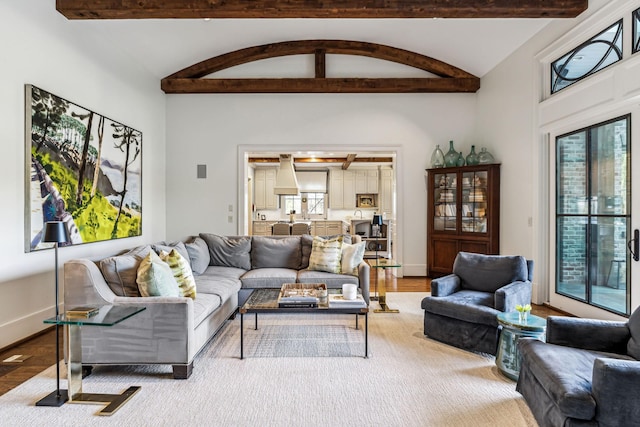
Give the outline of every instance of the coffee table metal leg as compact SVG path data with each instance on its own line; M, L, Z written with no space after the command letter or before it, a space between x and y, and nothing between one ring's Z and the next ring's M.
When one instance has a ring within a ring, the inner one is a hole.
M258 313L255 313L255 330L258 330Z
M243 329L244 331L243 324L243 313L240 313L240 358L242 361L243 357Z
M358 320L359 315L357 313L355 316L355 329L357 330L359 329Z
M365 358L368 358L368 313L366 313L364 314L365 318Z

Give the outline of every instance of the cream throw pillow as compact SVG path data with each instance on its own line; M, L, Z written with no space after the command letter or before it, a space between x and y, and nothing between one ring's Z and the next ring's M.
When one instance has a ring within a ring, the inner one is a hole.
M342 236L326 240L318 236L314 236L312 245L312 249L309 260L308 270L325 271L333 273L340 273L341 269L342 245Z
M136 282L138 286L140 293L143 297L156 296L180 296L180 290L168 264L161 260L161 259L152 249L147 256L142 259L138 268Z
M354 244L349 244L343 243L342 248L341 273L351 275L358 276L358 267L363 260L365 251L365 242L361 242Z
M181 296L188 297L195 299L196 297L196 285L192 270L188 262L176 249L172 249L170 253L161 250L160 257L161 260L168 264L175 279L176 280L180 290Z

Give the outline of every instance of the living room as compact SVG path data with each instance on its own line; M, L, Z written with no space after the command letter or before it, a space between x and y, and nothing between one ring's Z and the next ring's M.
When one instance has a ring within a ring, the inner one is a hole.
M442 148L451 140L466 154L473 145L487 147L501 163L501 254L519 254L536 261L533 299L581 317L621 320L622 316L556 294L554 282L554 248L550 206L553 195L550 141L560 135L631 112L636 127L639 114L637 71L640 55L627 55L623 61L550 98L544 91L548 70L543 66L615 21L638 8L637 2L590 0L588 10L573 19L498 19L496 37L511 38L512 49L487 69L475 68L474 59L492 48L466 48L470 36L448 46L465 51L465 59L459 63L433 39L427 39L417 23L407 22L406 42L396 46L437 58L480 76L482 85L477 93L385 94L165 94L160 88L160 79L199 61L241 48L277 41L310 38L342 38L391 44L378 32L380 23L354 20L270 20L250 23L249 37L240 41L230 36L235 25L249 25L237 20L178 22L171 32L201 31L210 42L190 51L170 32L154 64L142 62L123 49L117 35L130 21L70 21L55 10L54 2L23 1L1 3L3 50L2 144L10 161L2 169L2 195L15 206L3 208L0 229L5 237L0 254L3 260L0 270L0 349L43 330L43 319L53 315L53 255L50 251L24 252L25 193L25 84L32 84L143 131L143 236L69 247L60 251L60 265L70 259L104 257L143 243L184 238L204 232L232 235L245 233L241 221L245 217L240 152L251 149L280 152L284 149L359 151L373 149L398 152L397 178L398 254L405 276L426 276L427 196L423 173L437 144ZM151 44L146 35L164 30L162 22L139 20L139 40ZM467 25L475 29L473 19L454 21L449 38ZM196 165L208 164L208 179L196 179ZM630 297L632 309L640 302L640 289L632 288ZM520 26L529 32L520 39L509 34ZM171 66L162 66L161 55L173 56ZM283 66L274 64L266 71L277 76ZM220 27L220 33L206 31L212 23ZM348 71L356 73L363 64L356 63ZM233 222L228 221L230 204L233 208ZM389 72L381 65L380 75Z

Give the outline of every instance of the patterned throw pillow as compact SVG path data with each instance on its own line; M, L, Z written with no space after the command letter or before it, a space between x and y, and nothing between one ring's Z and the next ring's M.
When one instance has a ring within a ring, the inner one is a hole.
M343 274L358 276L358 267L363 261L365 250L365 242L361 242L354 244L349 244L343 243L342 249L341 272Z
M313 240L312 249L309 260L309 270L321 271L325 271L333 273L340 273L341 269L342 245L343 240L342 236L326 240L318 236L314 236Z
M181 296L188 297L195 299L196 297L196 283L189 263L175 248L169 253L163 250L160 254L160 259L169 265L172 273L177 282L180 289Z
M150 251L148 255L141 261L137 271L137 277L136 281L139 287L140 293L143 297L156 296L180 296L180 290L168 264L161 260L159 256L154 251Z

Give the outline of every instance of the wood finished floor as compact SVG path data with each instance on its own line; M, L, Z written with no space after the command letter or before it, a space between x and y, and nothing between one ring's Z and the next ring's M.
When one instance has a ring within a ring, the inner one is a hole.
M10 365L18 367L0 377L0 396L36 375L52 365L55 360L55 336L54 329L52 328L12 347L0 350L0 361L17 354L30 355L31 357L22 363ZM430 279L423 277L407 277L399 279L387 274L387 292L430 292ZM549 315L560 315L564 314L545 306L534 305L532 313L545 318ZM60 354L63 354L62 344L63 340L62 334L63 328L60 328ZM372 277L371 289L374 289L375 273ZM66 379L62 379L61 386L66 388ZM55 388L55 382L52 382L52 392ZM9 365L1 361L0 365Z

